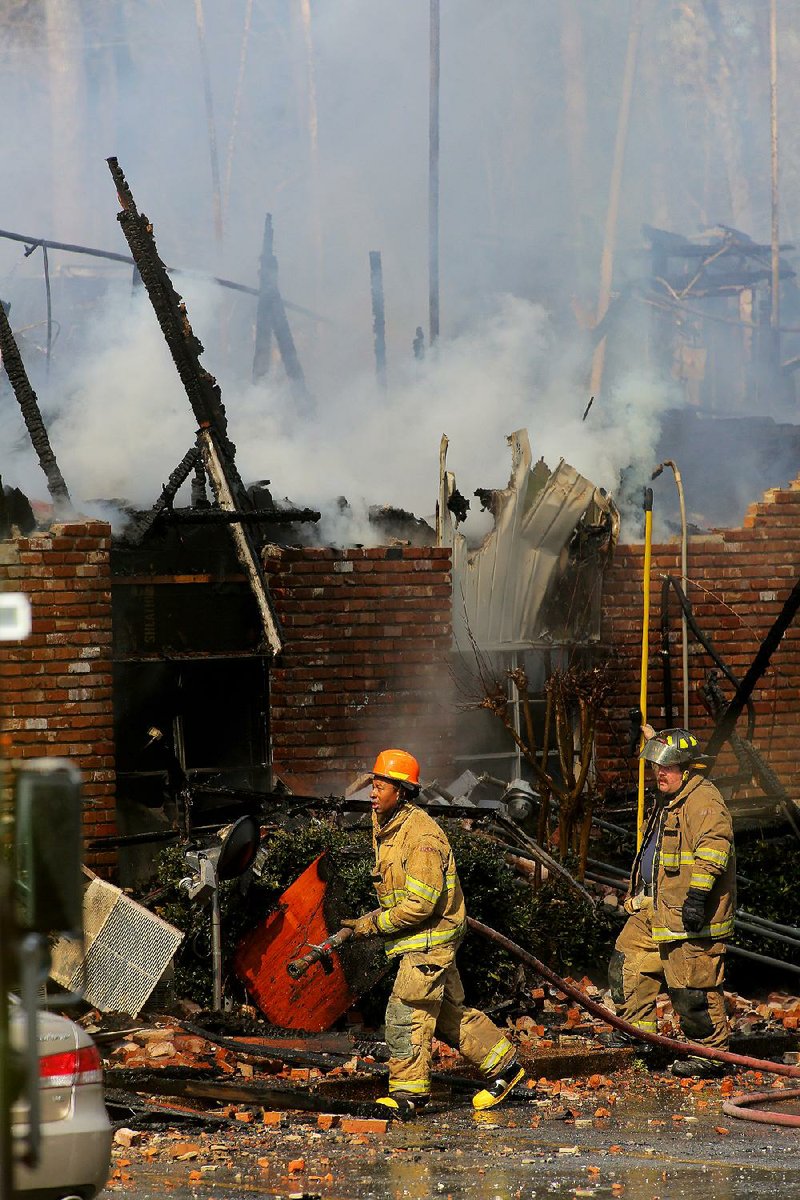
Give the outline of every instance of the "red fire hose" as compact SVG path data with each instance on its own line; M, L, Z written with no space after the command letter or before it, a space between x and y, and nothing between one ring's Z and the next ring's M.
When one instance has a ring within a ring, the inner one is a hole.
M468 917L468 925L477 933L500 946L555 987L594 1015L633 1038L664 1047L677 1054L708 1058L738 1066L793 1078L800 1078L800 1068L732 1053L643 1031L586 996L578 989L559 976L539 960L508 938L480 922ZM800 1089L790 1089L781 1093L767 1092L746 1094L723 1103L723 1112L737 1119L800 1128L800 1116L767 1110L750 1111L750 1105L771 1101L775 1102L800 1098Z
M774 1124L797 1128L800 1127L800 1115L780 1113L772 1110L763 1110L749 1111L749 1106L758 1103L784 1101L800 1098L800 1089L790 1089L779 1093L773 1092L752 1093L738 1097L735 1101L725 1101L722 1107L725 1114L735 1118L769 1124Z
M752 1070L756 1070L791 1078L800 1078L800 1067L750 1057L642 1030L617 1015L603 1005L587 997L581 990L558 975L533 955L499 932L469 916L466 923L476 933L499 946L520 962L530 967L542 978L598 1018L632 1038L665 1048L678 1055L705 1058ZM737 1118L800 1127L800 1117L767 1111L753 1112L747 1111L750 1105L769 1100L787 1100L800 1097L800 1089L791 1089L778 1095L774 1093L755 1093L738 1097L735 1102L726 1102L723 1106L724 1113ZM342 929L321 947L313 947L305 957L289 963L287 968L293 978L299 978L315 962L319 961L352 935L350 929Z
M584 995L579 989L560 977L543 963L508 938L469 916L466 923L477 933L500 946L520 961L529 966L548 982L600 1019L634 1038L660 1046L681 1055L707 1058L754 1070L758 1070L794 1078L800 1078L800 1066L793 1066L749 1057L691 1042L683 1041L642 1030L621 1018L602 1005Z

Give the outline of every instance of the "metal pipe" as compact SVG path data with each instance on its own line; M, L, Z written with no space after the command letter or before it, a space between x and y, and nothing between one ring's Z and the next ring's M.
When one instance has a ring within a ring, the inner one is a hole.
M753 924L762 925L790 935L796 935L800 941L800 928L781 924L766 918L751 913L745 910L739 909L739 914L746 920Z
M779 959L742 948L743 947L727 944L727 953L769 966L774 967L795 974L800 975L800 965L789 963L784 960Z
M800 937L784 934L765 926L757 925L737 915L735 919L736 927L746 933L760 937L765 940L778 942L800 951Z
M640 701L639 705L642 727L647 723L647 684L649 649L650 570L651 566L653 493L651 488L644 488L645 533L643 575L643 614L640 677ZM639 758L638 767L637 831L637 851L641 846L644 828L645 770L645 761Z
M39 246L43 248L84 255L135 266L135 261L132 256L77 244L66 243L31 235L20 234L12 231L0 230L0 239L12 240L32 248ZM165 265L164 269L170 274L190 274L214 283L221 287L248 295L259 296L259 289L224 278L204 273L193 268L182 268ZM331 324L330 319L322 316L303 306L284 301L285 308L305 316L318 323Z
M222 956L221 933L221 916L219 894L219 882L214 870L215 884L211 899L211 938L213 993L212 1000L212 1007L214 1011L222 1011Z
M673 727L673 695L671 661L669 641L669 614L670 576L662 578L660 623L662 672L664 719L666 729Z
M440 330L439 245L439 144L440 122L439 114L440 92L440 0L430 0L429 33L430 38L429 89L429 194L428 198L429 238L429 343L432 347L438 339Z
M685 499L681 475L676 463L670 459L659 464L653 472L651 479L655 480L662 472L665 466L670 467L673 473L678 494L681 526L681 586L685 595L687 588L688 564L688 544ZM689 729L689 683L688 660L688 633L686 612L682 609L682 668L683 690L683 727Z

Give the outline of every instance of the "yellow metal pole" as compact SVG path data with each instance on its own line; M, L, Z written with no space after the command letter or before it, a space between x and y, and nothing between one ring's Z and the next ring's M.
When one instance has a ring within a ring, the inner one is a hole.
M640 683L640 701L641 722L644 726L647 721L647 684L649 649L650 579L651 565L653 490L645 487L644 494L645 531L643 577L643 614ZM638 765L637 849L642 845L644 819L645 762L640 759Z

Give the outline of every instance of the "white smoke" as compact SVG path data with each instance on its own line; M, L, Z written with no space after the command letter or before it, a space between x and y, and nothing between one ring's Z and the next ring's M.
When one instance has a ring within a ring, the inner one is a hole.
M450 436L449 465L467 497L478 486L503 486L508 478L507 433L527 426L534 452L553 466L562 457L606 489L617 491L620 470L634 465L644 483L654 464L659 412L680 401L670 382L647 373L644 330L627 315L614 336L630 353L608 367L606 386L584 421L590 347L571 310L594 311L631 6L628 0L573 6L542 0L442 0L441 152L442 339L421 365L411 357L412 337L427 315L428 0L338 0L336 5L273 0L203 0L214 136L210 135L194 5L164 0L49 0L42 4L0 5L0 79L6 158L15 167L0 174L0 224L7 229L126 252L105 156L117 155L166 261L256 285L264 215L272 212L283 295L326 318L289 314L315 406L300 413L279 375L259 388L249 385L255 300L179 278L193 326L208 348L203 365L219 377L244 479L270 478L274 495L325 508L325 536L367 540L367 505L388 502L430 516L435 502L440 434ZM11 301L14 327L32 325L26 356L64 475L75 497L121 496L148 506L194 439L194 419L144 294L131 298L128 270L53 250L50 265L57 338L50 378L40 370L45 316L41 255L0 237L0 296ZM761 17L752 5L709 6L692 0L678 7L644 6L639 68L625 164L614 283L649 266L631 258L643 219L689 233L705 221L739 223L757 238L768 238L768 144L763 71L752 52ZM0 471L5 481L44 495L43 480L9 394L0 392ZM374 383L367 253L383 252L390 383L385 395ZM800 44L790 29L781 45L783 105L790 112ZM224 237L215 237L211 158L214 141L224 210ZM800 162L797 135L788 126L782 150L783 178L793 180ZM785 188L783 216L791 232L797 189ZM747 122L724 100L747 96ZM351 515L343 517L335 502L346 494Z
M478 487L504 487L510 466L505 437L515 429L528 427L534 454L554 466L562 456L599 486L616 492L621 470L634 462L652 470L658 412L666 405L669 393L649 380L628 376L582 421L587 399L580 383L585 360L576 348L566 355L543 307L508 295L497 299L495 310L438 347L423 360L394 371L385 393L369 369L354 375L347 388L317 401L313 413L298 409L288 384L282 378L257 385L221 380L231 436L237 447L237 466L246 482L268 478L274 497L324 509L319 532L323 541L369 543L378 536L367 520L370 503L392 504L425 516L433 513L438 487L439 441L444 432L450 440L448 464L467 497ZM48 390L61 393L49 434L75 499L121 498L144 508L153 503L171 471L193 443L195 421L146 295L140 291L110 301L92 331L98 350L78 355L74 368ZM194 278L180 281L195 330L220 329L220 291ZM350 508L342 512L335 500L345 495Z

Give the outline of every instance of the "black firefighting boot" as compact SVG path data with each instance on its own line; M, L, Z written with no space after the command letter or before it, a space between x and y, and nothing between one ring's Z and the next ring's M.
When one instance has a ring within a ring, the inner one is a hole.
M728 1069L725 1063L709 1059L691 1056L674 1061L670 1068L670 1073L679 1078L693 1078L707 1080L721 1078L726 1074Z
M502 1073L490 1081L485 1088L475 1094L472 1102L475 1109L480 1111L494 1107L503 1101L524 1078L526 1073L515 1057L508 1066L502 1070Z
M641 1047L642 1043L628 1034L614 1028L613 1032L598 1034L595 1039L604 1049L629 1049L635 1047Z
M410 1094L397 1091L389 1095L378 1098L376 1103L388 1110L388 1115L397 1120L406 1121L414 1119L418 1109L424 1107L429 1098L424 1095Z

